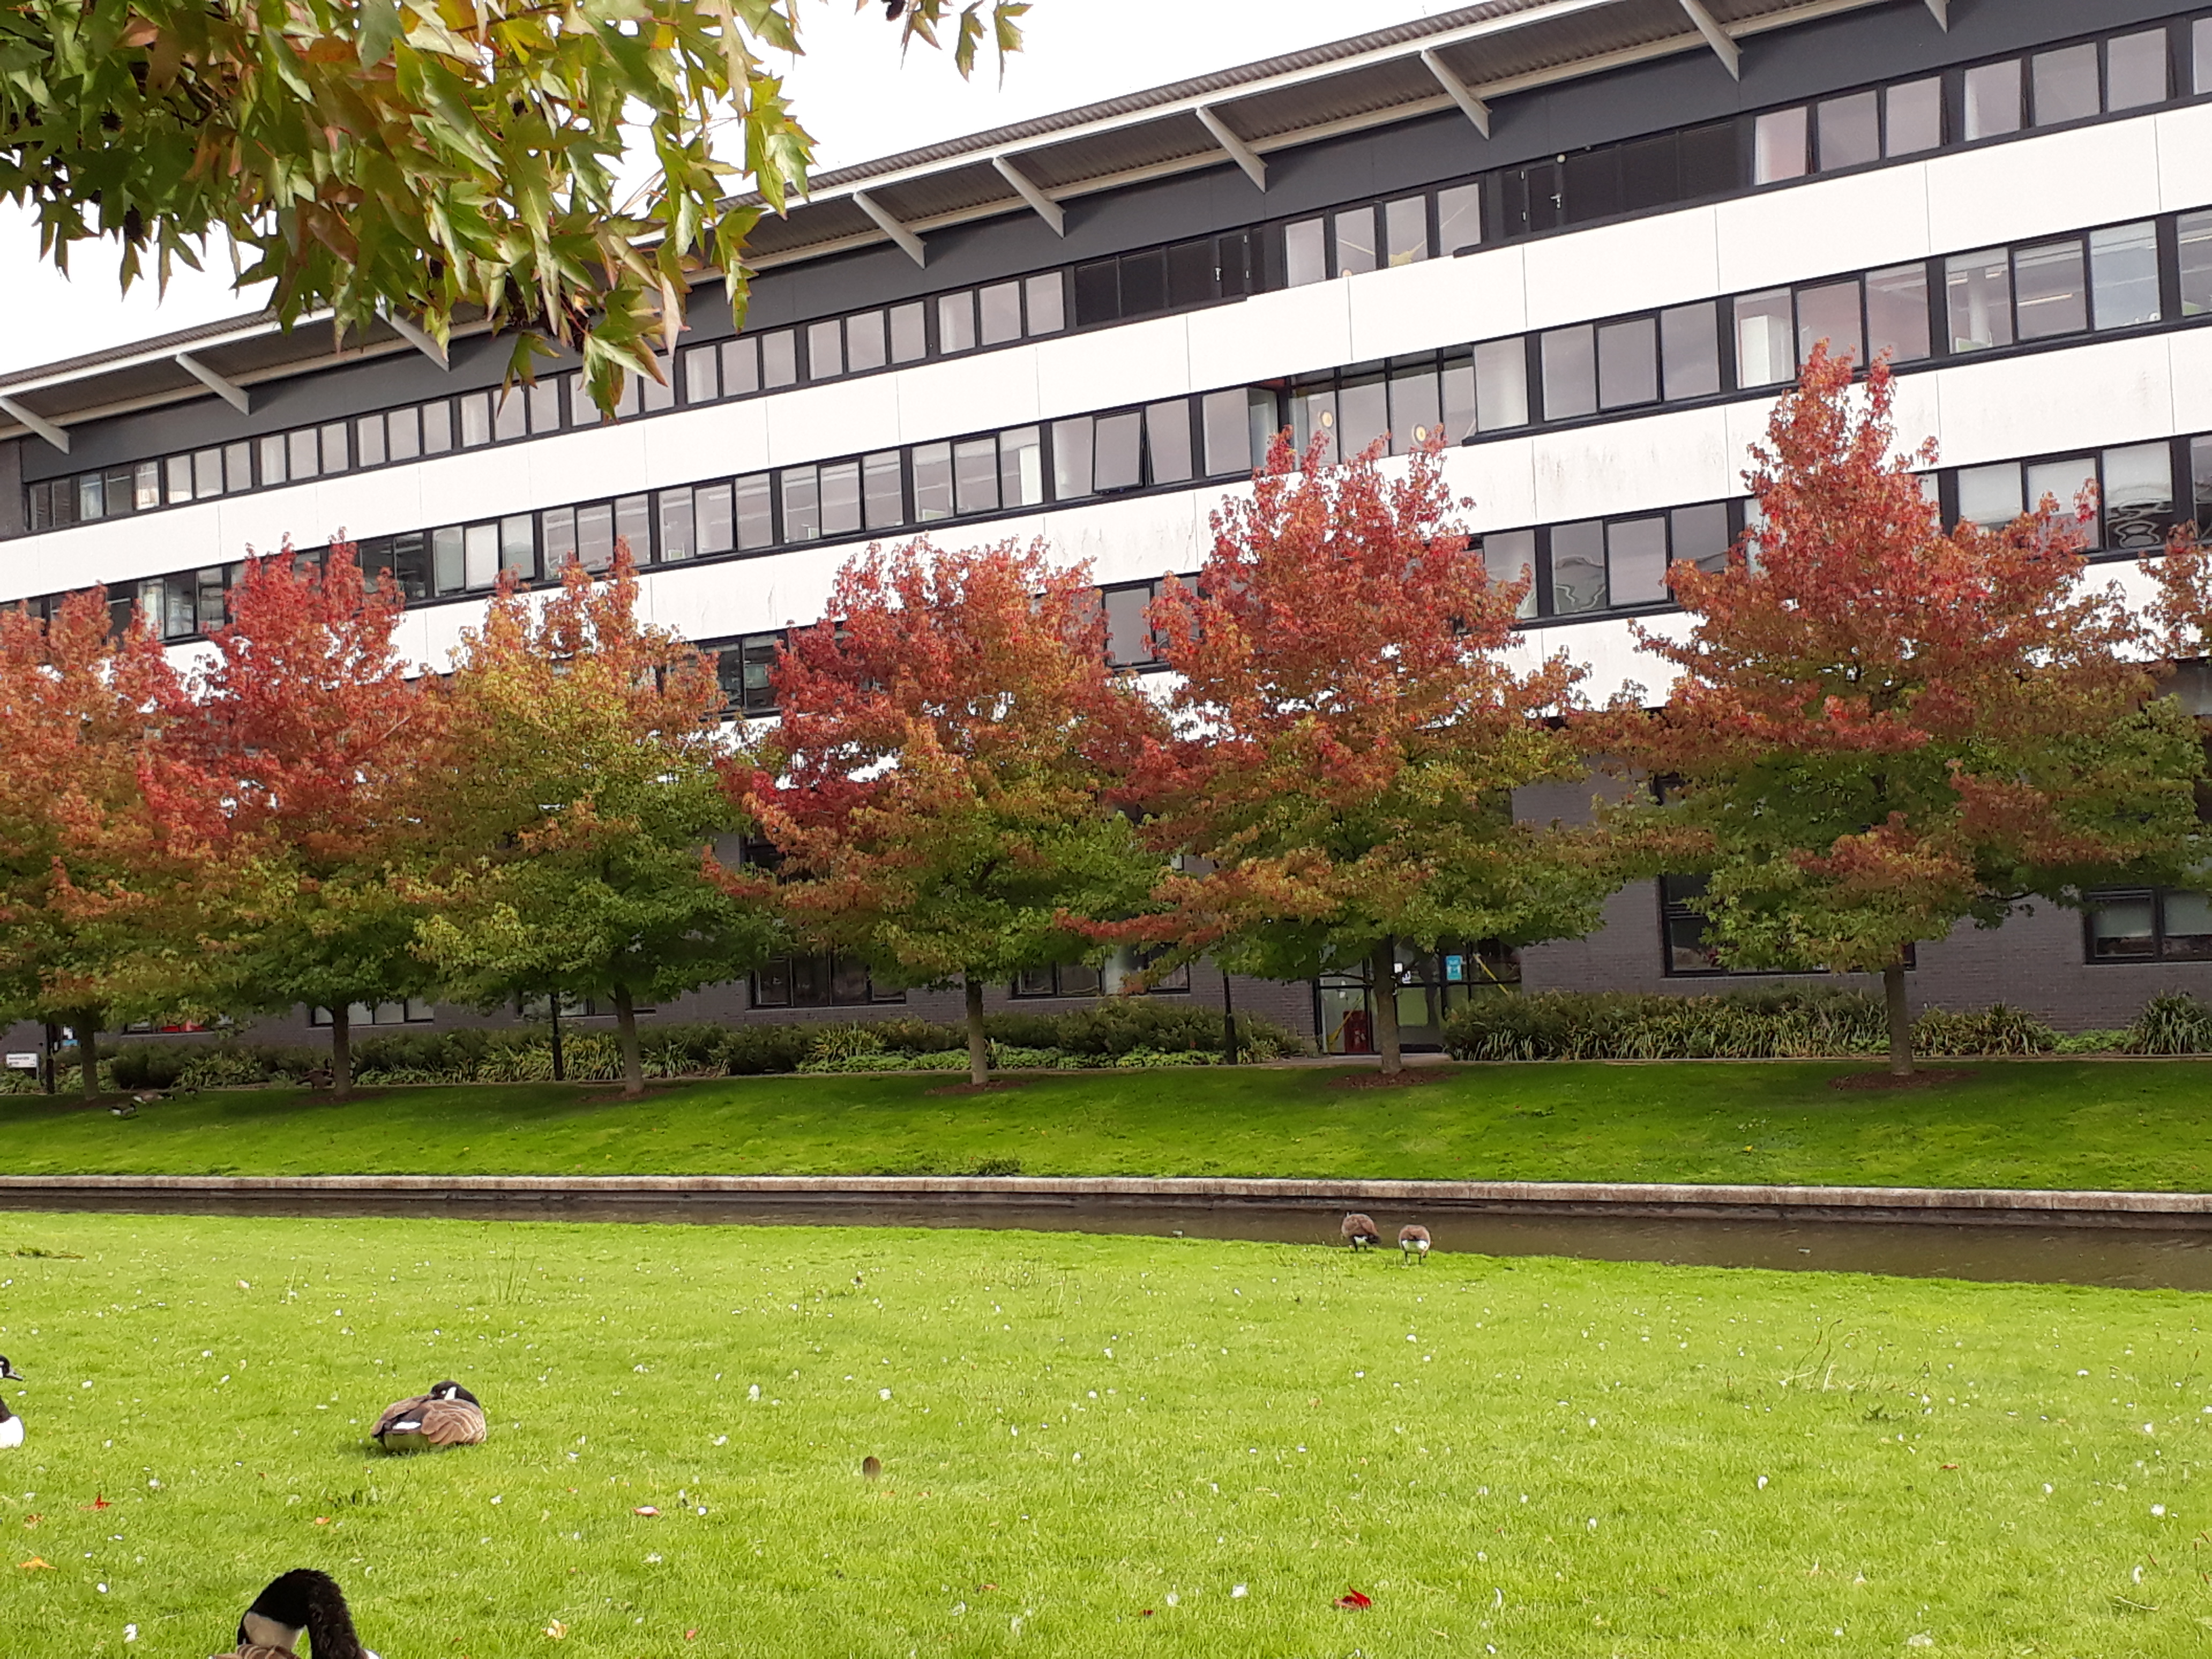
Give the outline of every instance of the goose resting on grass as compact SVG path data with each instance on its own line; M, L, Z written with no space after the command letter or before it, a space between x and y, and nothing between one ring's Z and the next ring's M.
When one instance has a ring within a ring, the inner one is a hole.
M1372 1218L1363 1213L1352 1212L1346 1215L1340 1224L1340 1233L1347 1243L1355 1252L1364 1248L1373 1248L1381 1243L1381 1236Z
M298 1659L297 1649L303 1636L310 1643L313 1659L378 1659L360 1644L342 1589L329 1575L310 1569L295 1569L279 1577L264 1588L240 1620L235 1648L215 1659Z
M0 1397L0 1449L21 1447L24 1443L25 1431L23 1420L11 1411L3 1397ZM4 1356L0 1356L0 1379L20 1381L27 1380L15 1371Z
M479 1401L471 1391L459 1382L448 1380L435 1383L426 1394L398 1401L386 1408L371 1434L389 1451L411 1451L481 1443L487 1438L486 1420Z

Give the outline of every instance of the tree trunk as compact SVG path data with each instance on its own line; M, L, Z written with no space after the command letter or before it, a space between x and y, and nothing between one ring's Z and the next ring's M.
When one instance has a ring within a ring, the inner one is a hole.
M44 1091L49 1097L58 1094L58 1052L61 1040L58 1023L50 1020L44 1023L45 1051L42 1056L41 1079Z
M1224 1063L1234 1066L1239 1061L1239 1042L1234 1012L1231 989L1228 970L1224 967L1222 973Z
M1911 1021L1907 1000L1904 964L1900 961L1889 965L1883 970L1883 987L1889 1038L1889 1073L1900 1077L1911 1075L1914 1070L1911 1041Z
M88 1016L80 1015L74 1026L80 1053L82 1098L88 1103L96 1099L98 1095L98 1051L96 1023Z
M1394 939L1385 939L1371 958L1371 969L1375 1036L1382 1075L1395 1076L1403 1072L1403 1062L1398 1014Z
M975 974L963 975L970 1077L971 1084L980 1086L987 1083L989 1077L989 1050L984 1026L983 982Z
M644 1095L644 1079L635 1006L629 989L617 987L613 994L623 1067L623 1098L639 1098Z
M329 1010L331 1022L331 1093L333 1101L349 1098L352 1082L352 1060L350 1043L350 1013L349 1006L332 1006Z
M553 1081L565 1082L565 1068L560 1014L561 993L556 990L549 994L551 1061Z

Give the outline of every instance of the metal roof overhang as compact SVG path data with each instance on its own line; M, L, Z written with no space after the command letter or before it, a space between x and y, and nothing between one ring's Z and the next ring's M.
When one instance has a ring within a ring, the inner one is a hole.
M1448 14L815 176L809 195L786 216L763 218L751 238L750 264L769 270L890 241L925 264L929 231L1000 216L1034 212L1056 222L1060 202L1172 174L1234 163L1265 191L1265 157L1275 152L1458 106L1486 130L1491 102L1519 92L1679 53L1713 52L1735 74L1738 42L1765 33L1900 0L1486 0ZM74 423L213 393L207 375L179 362L180 354L249 396L252 385L368 356L428 348L410 327L386 324L352 341L335 341L325 315L285 332L266 314L190 331L0 378L0 440L40 429L51 441ZM1939 26L1946 25L1945 0L1922 0Z

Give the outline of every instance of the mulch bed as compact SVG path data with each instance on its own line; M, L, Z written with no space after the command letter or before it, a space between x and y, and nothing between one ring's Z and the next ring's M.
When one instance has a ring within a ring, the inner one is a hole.
M1839 1090L1874 1091L1881 1090L1904 1090L1934 1087L1971 1079L1977 1074L1963 1069L1920 1069L1901 1078L1886 1072L1852 1073L1830 1079L1830 1087Z
M1425 1067L1419 1069L1408 1068L1394 1075L1361 1072L1337 1079L1332 1086L1341 1089L1383 1089L1419 1085L1441 1081L1447 1073L1442 1068Z

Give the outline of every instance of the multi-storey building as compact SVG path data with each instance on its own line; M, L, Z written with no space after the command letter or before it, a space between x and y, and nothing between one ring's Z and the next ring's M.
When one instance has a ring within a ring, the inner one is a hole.
M703 292L663 385L634 386L619 420L602 423L567 373L500 395L505 343L465 330L442 360L404 324L337 343L320 327L217 325L0 379L0 601L38 604L98 581L182 647L222 615L226 585L247 550L349 538L406 587L410 651L438 663L503 571L540 582L571 556L603 566L620 536L639 554L650 617L720 648L734 708L769 714L766 669L779 629L815 620L840 559L868 539L1044 538L1103 583L1115 662L1141 669L1152 656L1142 610L1159 577L1200 562L1209 510L1279 426L1352 452L1386 432L1400 447L1440 428L1494 568L1534 572L1527 635L1586 664L1596 694L1663 676L1635 652L1629 619L1666 612L1666 563L1719 556L1742 525L1744 452L1812 342L1893 355L1902 431L1939 440L1946 513L1993 522L2094 479L2104 501L2098 553L2120 572L2179 519L2212 514L2212 9L2143 0L1486 0L1446 15L820 176L805 205L759 228L751 313L741 335ZM2046 909L1921 950L1912 977L1920 1003L2014 1001L2071 1026L2118 1024L2156 989L2212 987L2212 908L2199 896L2114 893L2087 917ZM1724 981L1674 884L1626 890L1591 938L1523 951L1515 969L1530 987L1694 988ZM848 964L798 962L663 1013L773 1018L882 1000ZM1237 1000L1340 1045L1361 1037L1368 987L1237 984ZM1408 963L1401 1009L1418 1039L1470 979L1502 968L1473 947ZM1050 1001L1097 994L1097 975L1066 970L1005 992ZM1201 968L1186 993L1218 998L1221 981ZM465 1017L410 1007L378 1018Z

